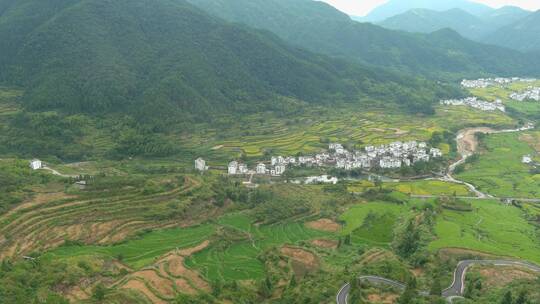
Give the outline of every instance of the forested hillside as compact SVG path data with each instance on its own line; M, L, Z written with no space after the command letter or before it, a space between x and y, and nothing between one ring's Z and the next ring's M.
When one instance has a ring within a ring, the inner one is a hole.
M0 39L5 42L0 57L0 78L4 84L26 88L24 99L28 108L37 110L60 109L70 112L100 113L114 111L127 111L132 113L157 114L162 119L171 115L185 117L214 113L224 110L246 112L269 108L275 105L277 96L285 96L309 102L324 102L356 99L360 96L377 97L403 101L407 99L402 93L409 89L390 87L386 90L377 86L403 82L401 78L384 73L371 71L352 64L329 59L290 47L272 35L229 24L206 15L185 2L176 0L96 1L71 0L67 1L35 1L2 2L3 11L0 24ZM408 86L414 86L414 81L405 80Z
M61 158L79 159L93 154L95 136L111 135L116 145L113 155L168 155L179 150L164 135L178 134L194 127L195 122L212 123L216 115L236 116L264 111L287 112L308 104L325 105L370 102L397 104L408 111L430 113L432 104L448 93L449 89L430 81L412 76L389 72L315 54L289 45L273 34L230 23L211 16L184 1L176 0L120 0L116 1L56 0L39 0L13 1L1 0L0 39L4 42L0 54L0 86L19 88L24 93L17 101L23 110L7 120L2 132L0 151L29 155L54 155Z
M348 16L323 3L309 0L189 0L189 1L215 15L231 21L244 23L257 28L270 30L289 42L316 52L358 60L365 63L397 69L402 71L423 73L440 79L447 78L473 77L488 73L502 75L540 75L540 69L537 64L540 59L536 56L531 56L503 48L488 46L459 38L457 34L446 31L439 33L435 42L430 35L413 34L389 30L371 24L352 21Z

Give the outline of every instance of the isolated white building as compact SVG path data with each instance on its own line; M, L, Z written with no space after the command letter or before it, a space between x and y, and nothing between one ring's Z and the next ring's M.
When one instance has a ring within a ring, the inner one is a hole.
M33 170L37 170L43 168L43 165L41 161L37 159L32 159L34 160L30 161L30 168Z
M533 160L531 156L529 155L525 155L524 157L523 155L522 162L522 163L527 164L529 164L533 162Z
M208 170L208 168L204 159L200 158L199 158L195 160L195 169L200 171L204 171Z

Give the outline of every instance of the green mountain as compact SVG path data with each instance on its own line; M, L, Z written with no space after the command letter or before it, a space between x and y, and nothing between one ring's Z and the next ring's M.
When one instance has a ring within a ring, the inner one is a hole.
M449 28L456 31L463 36L476 41L483 42L484 37L495 32L500 28L525 18L531 13L516 7L512 7L508 6L477 16L471 14L461 9L453 9L445 11L438 11L426 9L414 9L387 19L377 24L389 29L402 30L410 32L428 33L445 28Z
M493 9L485 5L471 1L465 0L391 0L377 7L366 16L360 19L361 21L370 22L379 22L391 17L401 14L413 9L426 9L438 11L445 11L456 8L463 10L471 14L479 16L486 14L493 10Z
M460 9L453 9L446 11L438 11L426 9L413 9L401 14L389 18L377 24L389 29L402 30L410 32L429 33L446 28L450 28L456 31L465 37L478 36L478 31L483 30L483 26L479 27L477 25L483 25L482 19Z
M190 2L215 15L230 21L243 23L257 28L271 31L290 43L310 50L328 55L356 59L363 63L391 68L407 72L422 73L431 77L444 78L474 77L484 74L513 75L540 75L540 69L537 64L540 59L514 51L473 42L462 38L454 32L444 31L437 34L435 41L431 35L412 34L398 31L388 30L372 24L355 22L346 15L324 3L308 0L189 0Z
M119 0L115 1L59 0L37 0L9 1L1 0L0 38L3 42L0 54L0 79L4 85L23 87L26 91L24 99L28 108L37 110L60 109L70 112L102 113L111 111L153 113L159 116L187 116L229 111L252 111L275 106L277 96L285 96L309 102L320 102L331 99L354 99L362 92L371 97L367 83L392 82L378 74L356 66L318 56L289 46L273 35L230 24L212 17L183 1L174 0Z
M512 24L503 27L490 34L483 39L484 42L506 47L517 49L523 51L540 51L540 11L538 11Z
M389 72L315 54L289 45L272 33L252 29L213 17L184 1L174 0L0 0L0 38L2 42L0 54L0 87L14 87L25 93L18 99L24 110L4 125L0 122L0 153L14 152L18 155L52 155L65 159L80 159L93 152L94 136L102 136L105 143L100 150L109 153L112 148L115 156L138 155L167 155L174 152L170 144L171 137L193 129L196 122L210 123L223 117L239 117L247 113L266 111L289 114L311 104L335 106L345 102L361 102L396 103L410 111L430 113L432 104L446 94L445 89L433 82Z

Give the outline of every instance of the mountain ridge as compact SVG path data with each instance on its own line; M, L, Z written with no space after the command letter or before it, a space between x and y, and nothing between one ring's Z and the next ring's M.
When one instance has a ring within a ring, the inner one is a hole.
M429 77L458 79L464 77L475 77L488 74L513 75L540 75L540 68L535 67L539 60L518 52L503 48L490 46L462 39L457 39L450 33L445 48L440 47L437 42L431 41L430 35L414 34L390 30L370 23L361 23L351 20L349 16L328 5L308 0L193 0L188 1L213 15L231 22L239 22L258 29L269 30L293 45L326 55L356 60L365 64L393 69L408 73L420 73Z

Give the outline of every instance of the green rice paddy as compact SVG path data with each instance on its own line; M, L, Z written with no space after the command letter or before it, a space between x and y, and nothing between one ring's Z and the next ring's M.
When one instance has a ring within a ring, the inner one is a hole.
M192 258L187 261L187 265L200 270L205 277L211 280L240 280L257 279L261 278L265 275L263 262L257 258L264 250L274 247L278 247L287 244L297 244L300 242L322 237L332 237L331 233L318 231L307 228L300 222L287 222L274 225L257 226L252 224L252 220L247 215L241 214L233 214L220 219L219 224L236 229L241 232L245 233L250 236L244 241L232 243L224 248L214 246L194 255Z
M392 241L394 225L401 215L408 213L409 208L407 206L383 202L368 202L370 203L358 204L353 206L343 214L339 218L346 223L341 234L346 235L350 233L352 244L388 245Z

